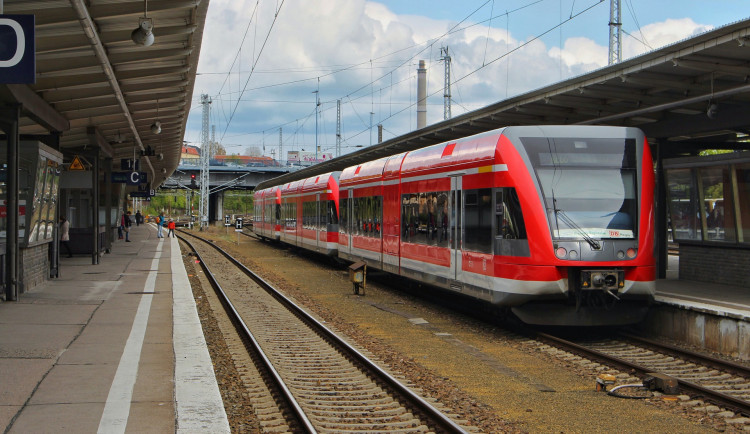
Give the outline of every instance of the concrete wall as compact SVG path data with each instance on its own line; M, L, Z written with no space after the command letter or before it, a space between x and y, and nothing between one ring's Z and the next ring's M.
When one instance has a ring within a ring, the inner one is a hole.
M714 314L664 305L660 305L651 309L647 318L639 328L653 337L664 338L679 343L683 343L701 349L713 351L721 354L746 360L750 360L750 324L742 318L735 318L731 316L718 316Z
M750 280L750 249L735 248L718 246L706 246L686 244L681 243L679 257L679 278L685 280L691 280L739 286L746 286Z
M45 243L20 250L19 267L19 293L29 292L41 284L45 283L49 277L50 271L49 253L50 243Z

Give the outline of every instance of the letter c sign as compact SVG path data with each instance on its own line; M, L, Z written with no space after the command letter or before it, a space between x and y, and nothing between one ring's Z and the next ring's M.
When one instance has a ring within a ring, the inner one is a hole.
M15 83L35 83L35 52L34 15L0 15L0 83L4 84Z

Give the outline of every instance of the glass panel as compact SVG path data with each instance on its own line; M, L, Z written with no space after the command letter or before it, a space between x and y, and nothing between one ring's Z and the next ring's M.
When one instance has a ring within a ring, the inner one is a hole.
M478 190L466 190L464 194L464 201L465 205L464 214L464 241L463 248L466 250L488 253L492 253L492 220L493 216L491 189L480 189Z
M736 241L735 226L731 188L730 173L728 166L721 166L717 167L706 167L700 169L704 201L703 208L706 218L706 228L705 239L709 241Z
M739 220L742 234L741 241L745 243L750 243L750 163L745 163L736 165L736 171L738 190L738 195L739 201L738 205L739 213ZM725 212L729 212L729 208L725 208Z
M515 188L503 188L496 191L495 209L496 219L496 236L506 239L527 239L524 222L519 199Z
M667 173L668 201L669 202L671 223L674 240L697 240L701 239L701 223L697 208L698 199L695 179L692 175L691 169L669 169Z
M566 239L605 238L635 238L637 225L636 176L635 154L636 146L635 140L628 139L540 138L529 137L521 139L527 151L543 192L553 237Z

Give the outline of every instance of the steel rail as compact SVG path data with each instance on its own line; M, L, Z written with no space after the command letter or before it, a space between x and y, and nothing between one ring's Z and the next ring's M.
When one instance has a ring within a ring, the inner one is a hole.
M199 260L202 268L229 315L231 320L239 334L242 336L246 346L250 346L249 350L253 351L261 360L264 368L268 371L275 385L280 391L284 401L292 410L294 416L307 433L317 433L317 431L283 380L280 375L262 349L259 343L242 319L217 280L204 261L192 243L180 235L179 238L189 246Z
M552 345L562 349L583 355L588 358L599 361L610 366L614 366L618 369L628 371L633 371L640 376L644 377L649 373L656 371L643 366L617 357L611 356L593 349L586 347L546 333L538 332L534 334L537 339L551 343ZM701 395L709 401L733 410L746 416L750 415L750 402L739 399L704 387L694 383L677 378L678 384L680 389L687 393L695 395Z
M667 354L699 364L717 369L750 379L750 366L745 365L703 354L669 344L656 341L621 331L620 335L627 339L632 340L651 348L656 351Z
M203 241L215 249L232 262L249 277L257 283L304 321L312 326L324 338L335 345L349 356L367 368L377 378L408 400L408 404L412 405L428 417L440 428L449 433L467 433L464 429L448 417L381 368L309 314L303 309L286 297L271 284L259 276L225 251L212 243L194 234L189 235Z

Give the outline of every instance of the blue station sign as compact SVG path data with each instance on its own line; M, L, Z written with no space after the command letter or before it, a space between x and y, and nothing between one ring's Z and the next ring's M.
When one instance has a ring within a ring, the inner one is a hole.
M147 179L147 172L142 172L135 171L131 172L112 172L111 177L111 183L124 183L130 185L137 185L148 182Z
M30 84L35 83L35 62L36 58L35 51L35 15L4 15L0 16L0 84Z

